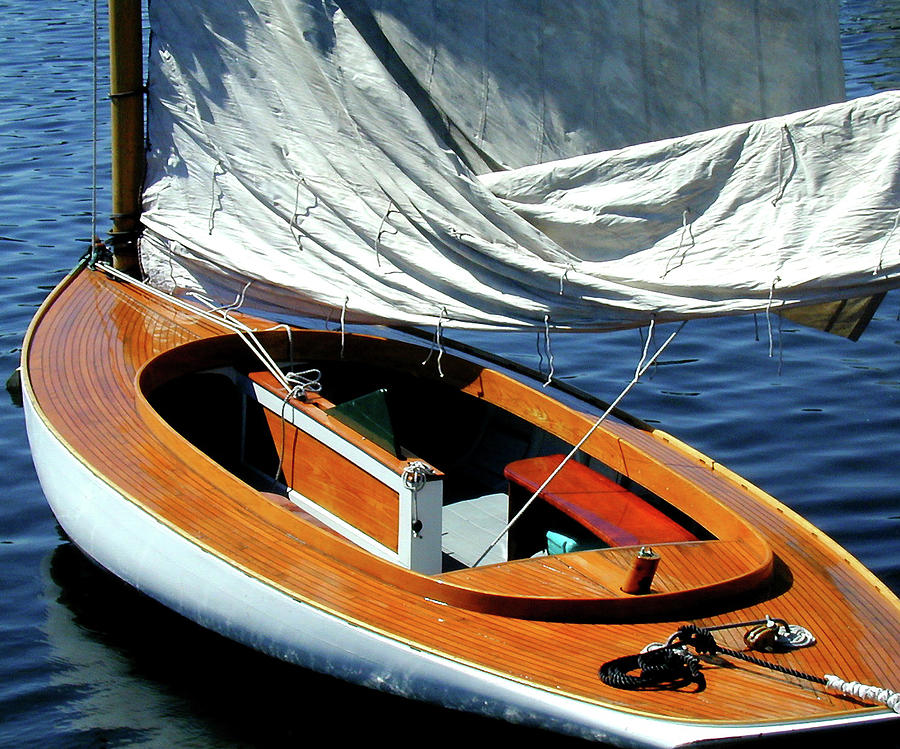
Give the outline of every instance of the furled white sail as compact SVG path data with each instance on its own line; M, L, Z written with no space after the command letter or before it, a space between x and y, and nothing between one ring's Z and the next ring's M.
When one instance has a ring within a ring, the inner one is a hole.
M248 0L195 3L156 0L150 5L154 30L149 91L150 141L141 260L152 283L182 293L197 292L225 304L240 296L244 309L286 319L296 315L342 316L349 321L386 321L453 326L543 326L600 329L689 317L782 308L872 293L898 284L898 161L900 157L900 100L896 92L786 115L782 112L841 98L833 3L646 0L642 3L470 1L428 3ZM667 139L628 146L631 135ZM780 115L741 125L751 115Z

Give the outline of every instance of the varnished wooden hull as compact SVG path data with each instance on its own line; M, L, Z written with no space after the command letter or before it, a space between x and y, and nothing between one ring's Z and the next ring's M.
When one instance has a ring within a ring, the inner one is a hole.
M730 514L751 518L773 560L750 554L748 581L716 605L701 608L690 598L672 609L666 603L647 607L629 623L629 613L606 617L607 606L576 603L562 616L547 615L558 603L586 597L566 588L532 610L526 604L542 596L506 579L502 566L439 575L414 575L358 549L295 514L284 511L149 418L137 376L158 357L185 344L223 334L217 327L96 272L81 272L65 283L36 317L23 352L24 389L29 436L44 491L62 527L89 556L131 584L202 625L275 656L347 679L432 701L622 745L674 746L697 741L876 724L896 717L883 708L845 698L802 680L742 663L705 666L706 689L642 692L619 691L601 683L596 674L602 663L663 639L688 618L703 626L775 615L812 629L820 641L812 648L767 658L803 672L828 673L888 687L900 664L900 606L892 594L843 552L785 508L709 461L667 438L618 423L612 427L617 439L642 444L640 454L675 451L683 476L721 494Z

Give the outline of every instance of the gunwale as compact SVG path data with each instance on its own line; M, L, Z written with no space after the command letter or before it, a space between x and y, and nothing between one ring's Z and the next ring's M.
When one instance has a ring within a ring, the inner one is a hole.
M326 545L316 548L309 535L299 544L292 533L305 521L278 509L223 470L196 475L189 461L158 439L143 432L135 378L147 359L175 344L219 334L215 326L147 295L139 288L111 280L101 272L75 272L53 292L32 323L23 348L23 383L41 418L78 459L136 505L196 545L292 597L416 648L555 693L630 713L697 723L761 725L885 712L808 686L797 679L742 665L730 669L711 666L704 694L686 696L684 692L628 693L603 686L595 674L601 663L664 638L685 619L669 617L626 625L527 620L447 606L374 577L370 571L343 564L338 571ZM893 644L900 640L900 605L891 593L846 552L767 495L663 433L630 433L633 427L617 423L613 426L649 452L679 447L686 472L716 477L726 501L747 511L776 553L776 579L768 591L735 610L710 613L694 622L709 625L773 614L804 625L805 611L825 612L814 628L822 644L854 635L847 648L808 648L781 659L793 668L814 673L830 672L869 683L886 685L899 668ZM235 527L243 542L249 531L260 541L252 549L237 543ZM804 533L808 545L794 544L786 533ZM747 689L763 690L753 702L744 699ZM831 580L835 587L825 589L821 580ZM184 509L188 495L195 512ZM107 366L97 370L100 353Z

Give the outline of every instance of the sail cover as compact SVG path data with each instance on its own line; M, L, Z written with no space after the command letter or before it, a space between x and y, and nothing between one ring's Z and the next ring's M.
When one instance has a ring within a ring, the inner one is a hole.
M844 103L835 3L798 0L645 0L639 3L518 0L404 2L400 0L219 0L215 3L153 0L148 106L149 142L140 262L150 282L178 294L196 294L282 320L311 315L357 322L392 322L469 327L619 328L659 321L793 307L874 293L899 284L900 95L894 92Z

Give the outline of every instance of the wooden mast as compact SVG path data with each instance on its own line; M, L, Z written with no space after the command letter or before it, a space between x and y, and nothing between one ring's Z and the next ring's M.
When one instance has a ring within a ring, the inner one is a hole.
M115 268L132 273L137 267L137 238L141 205L141 192L144 173L143 142L143 88L141 0L109 0L110 53L110 75L112 174L112 240Z

